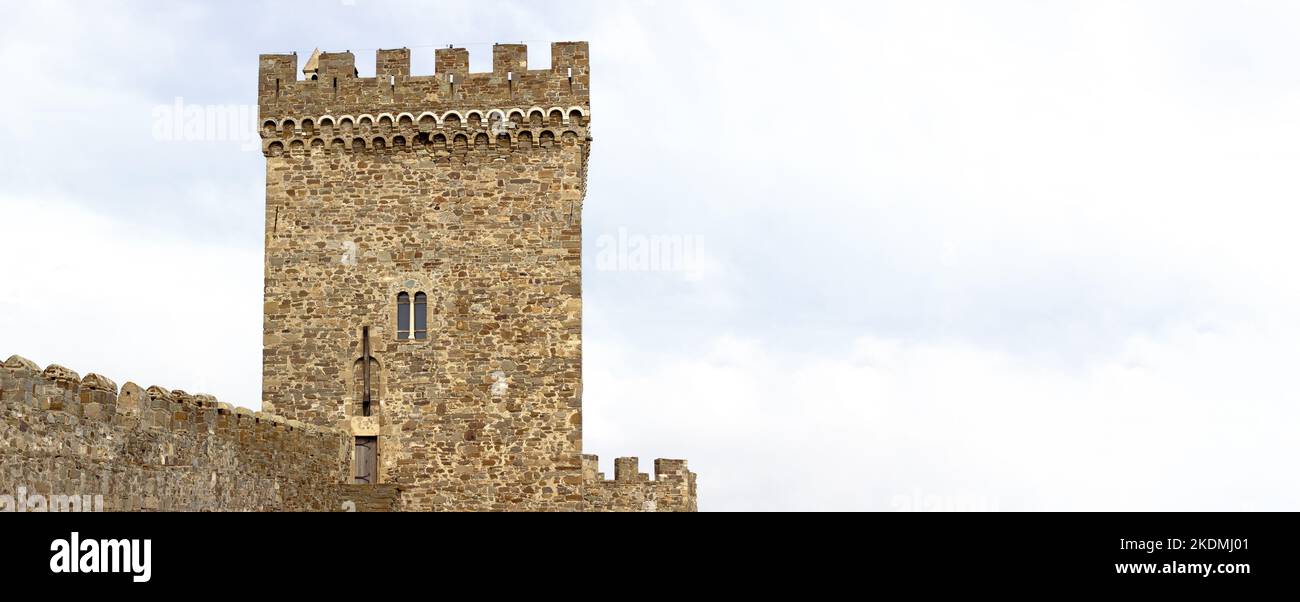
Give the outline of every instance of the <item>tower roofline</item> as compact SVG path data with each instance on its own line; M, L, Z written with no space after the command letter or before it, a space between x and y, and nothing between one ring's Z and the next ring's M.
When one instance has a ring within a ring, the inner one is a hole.
M588 107L590 74L588 42L556 42L551 45L551 66L543 69L529 69L525 44L497 44L493 46L492 71L472 74L469 69L469 51L464 48L441 48L435 50L435 73L428 75L411 75L411 50L406 48L376 51L376 77L358 78L355 55L351 52L313 52L303 69L304 80L299 78L297 54L262 54L259 63L259 111L262 119L278 119L307 114L433 112L503 106Z

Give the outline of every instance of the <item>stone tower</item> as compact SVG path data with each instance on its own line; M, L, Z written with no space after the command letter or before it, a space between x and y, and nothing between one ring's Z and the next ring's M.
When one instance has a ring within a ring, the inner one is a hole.
M695 477L681 460L657 460L655 480L639 472L634 458L620 458L612 482L597 472L595 456L582 456L581 371L581 220L590 145L589 62L586 42L552 43L550 69L529 70L525 45L494 45L492 72L471 74L466 49L437 49L435 75L412 76L409 49L378 50L375 78L359 78L352 53L313 53L299 79L297 55L260 56L259 107L266 167L266 207L263 407L288 419L342 429L354 440L355 483L396 485L403 510L486 510L695 509Z

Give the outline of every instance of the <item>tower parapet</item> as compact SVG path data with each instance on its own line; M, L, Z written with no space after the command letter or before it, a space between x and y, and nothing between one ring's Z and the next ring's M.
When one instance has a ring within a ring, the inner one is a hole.
M598 456L588 454L582 456L585 510L591 511L693 512L697 510L696 475L687 468L687 461L678 459L655 459L654 464L654 478L638 469L639 459L635 457L621 457L615 459L615 474L612 480L605 479L605 474L598 471Z
M517 125L583 128L589 115L590 68L587 42L561 42L551 44L552 63L549 69L529 69L525 44L498 44L493 47L493 70L484 74L469 72L469 51L463 48L438 49L435 53L435 75L411 75L410 49L379 50L376 55L376 77L358 77L352 52L314 52L299 79L297 54L265 54L260 57L258 101L261 129L266 151L278 140L285 149L293 138L320 139L327 145L337 136L350 149L356 136L373 145L375 135L390 135L389 144L399 137L408 145L422 132L431 139L436 131L501 125L496 130L508 129L507 121ZM541 131L529 133L534 142L540 140Z

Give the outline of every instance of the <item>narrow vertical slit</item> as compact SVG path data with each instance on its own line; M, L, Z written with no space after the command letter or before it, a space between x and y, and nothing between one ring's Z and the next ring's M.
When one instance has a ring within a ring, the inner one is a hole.
M417 341L427 338L427 295L423 292L418 292L415 296L413 307L413 317L412 315L414 337Z
M362 359L363 365L363 384L364 390L362 404L362 416L371 416L371 406L372 402L371 393L371 361L369 331L369 327L363 327L363 355Z

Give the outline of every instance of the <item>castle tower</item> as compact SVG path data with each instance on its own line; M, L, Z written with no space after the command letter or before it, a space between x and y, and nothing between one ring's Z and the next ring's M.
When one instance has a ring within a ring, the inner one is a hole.
M263 381L264 410L306 423L343 428L354 438L355 483L393 483L401 488L401 508L417 510L601 510L605 498L626 497L594 470L594 457L582 457L581 384L581 221L589 143L589 49L585 42L552 43L550 69L529 70L525 45L494 45L491 73L471 73L466 49L438 49L435 75L410 75L410 50L379 50L374 78L358 78L352 53L314 53L299 80L297 55L260 56L259 107L266 167L265 303ZM654 492L633 470L622 478L650 508L662 497L694 499L694 477L680 461L666 461L662 483L675 482L670 493Z

